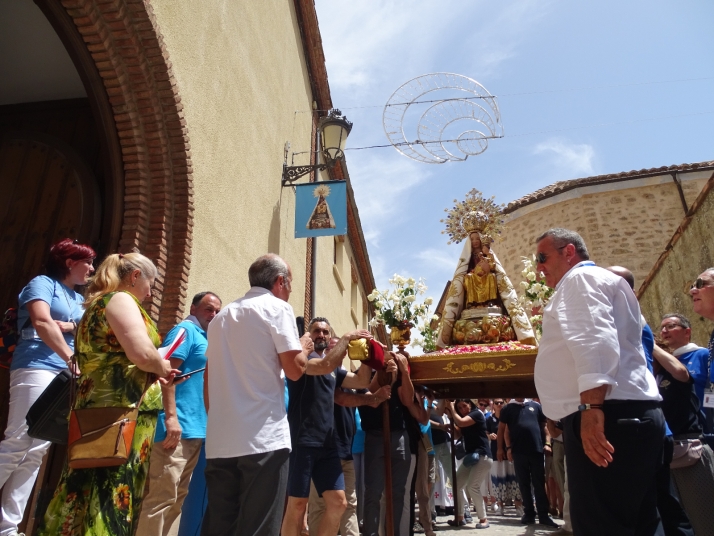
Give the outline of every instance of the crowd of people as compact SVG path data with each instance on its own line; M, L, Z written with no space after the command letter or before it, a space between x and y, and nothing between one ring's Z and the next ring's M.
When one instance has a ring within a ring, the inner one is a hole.
M537 239L537 267L555 292L543 311L543 332L534 376L539 398L439 399L428 389L412 383L408 355L389 351L363 329L337 336L326 317L311 318L301 337L289 300L292 278L290 266L276 254L261 256L248 269L248 293L224 307L219 296L207 290L193 297L189 315L161 340L154 323L141 305L151 294L158 269L141 253L111 254L94 270L95 252L88 246L66 239L51 247L46 273L31 280L18 297L18 343L12 359L9 419L0 448L0 484L4 484L0 536L16 536L48 442L30 437L24 415L59 372L68 368L77 376L73 410L122 407L136 409L126 460L119 465L78 468L66 465L37 533L44 535L176 535L191 477L205 441L207 505L202 524L202 535L359 535L435 533L437 512L449 506L437 500L435 489L452 489L453 527L490 528L489 516L515 514L521 523L582 535L706 535L714 528L714 455L705 440L713 431L714 417L703 401L711 388L710 351L691 342L691 322L679 312L664 312L655 334L640 313L631 272L623 267L600 268L591 262L583 239L576 232L553 228ZM695 313L714 321L714 269L706 269L690 289ZM384 416L389 418L389 434L384 433ZM168 359L159 347L172 349ZM87 285L83 296L75 289Z

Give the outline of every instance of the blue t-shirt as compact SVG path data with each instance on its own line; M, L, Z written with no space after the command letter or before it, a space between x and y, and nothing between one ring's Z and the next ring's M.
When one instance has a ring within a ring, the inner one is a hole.
M652 331L648 324L645 325L642 331L642 342L645 354L648 369L650 373L654 374L653 364L654 360L653 356L654 342L654 336ZM672 436L672 433L665 419L665 435Z
M13 355L11 370L26 368L33 368L49 370L59 370L68 368L66 362L53 351L37 334L29 320L30 315L26 306L30 301L39 300L43 301L49 305L52 319L67 322L79 323L84 312L83 305L84 299L80 293L45 275L34 277L21 292L18 299L18 329L20 333L20 338ZM74 333L63 333L64 339L70 348L74 350Z
M352 454L360 454L364 452L365 442L365 433L361 426L361 420L359 410L359 408L356 408L355 415L355 434L353 439L352 450Z
M651 329L646 323L642 330L642 342L645 355L647 362L648 369L653 373L653 359L654 337L653 333Z
M432 430L430 420L425 424L418 423L422 434L426 434L429 438L432 445L434 444L433 441ZM430 410L428 399L424 399L424 405L425 409ZM427 454L430 456L435 456L435 452L433 449Z
M183 382L175 387L175 392L177 416L182 429L181 438L186 439L204 439L206 435L207 414L205 410L203 393L204 375L203 371L191 376ZM175 338L180 328L184 328L186 332L186 339L170 357L182 360L184 362L178 367L183 373L205 367L207 362L206 354L207 344L207 336L205 331L197 324L189 320L184 320L172 329L166 336L163 346L168 346ZM162 441L166 438L165 417L165 412L161 411L158 417L155 441Z
M704 348L699 349L677 356L679 360L688 370L693 380L696 393L700 403L700 407L703 407L704 390L706 386L709 375L709 350Z

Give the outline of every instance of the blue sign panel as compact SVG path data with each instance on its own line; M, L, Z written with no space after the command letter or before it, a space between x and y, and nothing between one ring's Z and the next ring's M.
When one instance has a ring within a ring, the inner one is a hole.
M307 183L295 185L296 195L295 238L341 235L347 234L347 212L346 181L330 181Z

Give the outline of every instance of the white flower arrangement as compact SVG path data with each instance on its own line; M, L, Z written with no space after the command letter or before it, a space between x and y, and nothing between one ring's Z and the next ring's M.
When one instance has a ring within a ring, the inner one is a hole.
M432 329L432 322L439 321L440 317L437 315L430 315L429 318L424 318L419 325L418 329L420 333L420 337L416 337L412 342L412 346L420 346L425 353L436 351L436 344L440 326L438 323L436 328Z
M548 286L545 282L544 274L541 272L536 275L536 262L534 254L531 258L526 257L522 257L524 268L522 274L525 280L519 284L524 291L524 296L520 298L521 305L527 309L542 308L547 304L554 292L554 289ZM538 338L542 337L542 315L538 314L534 314L530 316L531 324Z
M420 320L425 322L429 312L429 307L433 302L433 298L426 298L423 303L415 303L418 295L422 295L426 292L427 288L422 277L418 282L413 278L404 278L396 273L389 281L395 288L383 291L375 289L366 297L373 304L375 311L375 316L369 323L372 328L381 323L391 328L408 329L416 326Z
M526 307L542 307L546 305L552 295L554 290L545 283L545 275L541 272L536 274L536 262L534 254L531 258L526 257L522 257L524 268L522 274L525 280L519 284L524 291L524 297L521 298L522 305Z

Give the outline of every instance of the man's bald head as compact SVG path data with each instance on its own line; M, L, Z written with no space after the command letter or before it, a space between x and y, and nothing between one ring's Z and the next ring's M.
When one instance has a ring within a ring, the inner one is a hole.
M619 266L611 266L606 269L619 276L626 280L630 287L634 290L635 284L635 279L633 273L629 269Z

